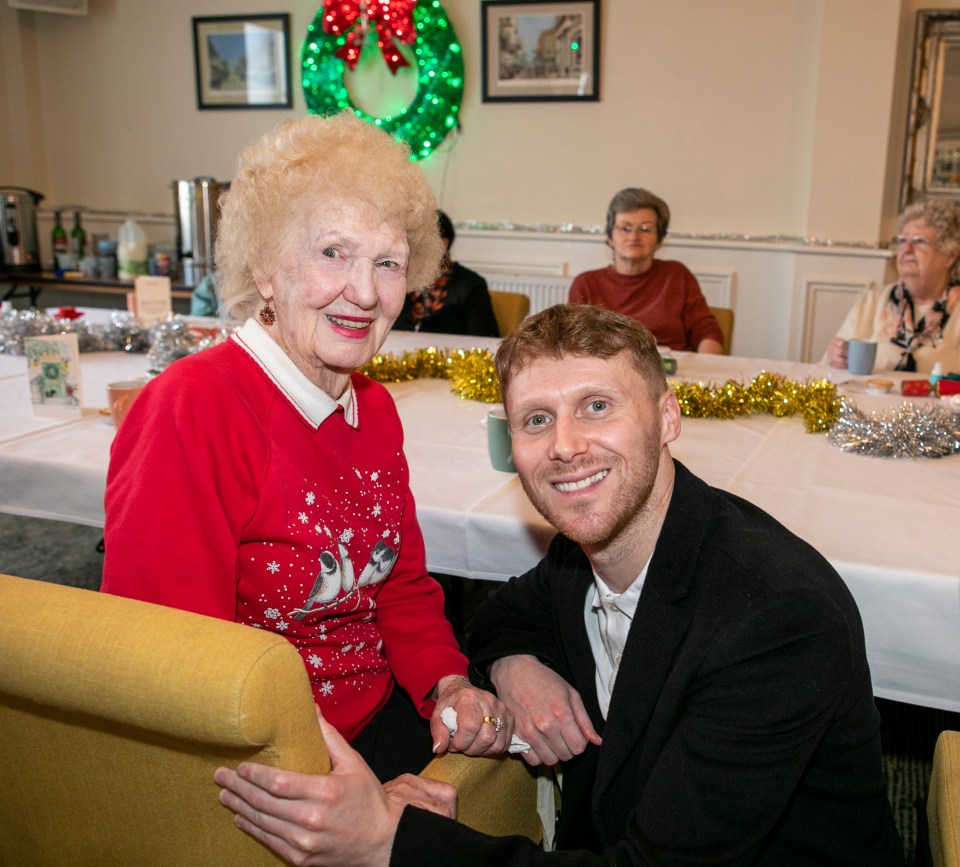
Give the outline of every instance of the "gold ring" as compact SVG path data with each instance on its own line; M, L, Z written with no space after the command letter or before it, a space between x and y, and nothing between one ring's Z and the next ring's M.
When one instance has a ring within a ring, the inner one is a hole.
M495 730L498 734L502 730L503 726L503 721L500 717L484 716L482 718L483 723L495 724Z

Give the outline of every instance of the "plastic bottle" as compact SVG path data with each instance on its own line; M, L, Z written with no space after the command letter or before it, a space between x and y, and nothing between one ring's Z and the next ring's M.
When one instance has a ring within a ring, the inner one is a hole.
M78 261L84 257L86 246L86 231L81 227L80 212L76 211L74 214L74 224L70 236L70 252L74 254Z
M54 211L54 225L51 234L51 240L54 263L54 271L58 276L62 276L63 270L60 266L58 256L69 252L69 239L61 221L61 211Z
M929 379L931 390L934 394L938 394L938 384L945 376L941 362L936 362L933 367Z
M127 219L119 229L117 254L118 278L122 280L131 280L140 275L147 274L148 255L147 238L141 227L133 219Z

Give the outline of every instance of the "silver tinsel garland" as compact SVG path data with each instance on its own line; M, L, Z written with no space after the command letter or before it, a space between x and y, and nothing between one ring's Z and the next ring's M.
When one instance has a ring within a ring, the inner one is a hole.
M960 453L960 408L950 400L920 404L908 402L898 406L869 414L849 403L844 403L838 420L828 433L830 441L843 450L871 456L901 458L938 458Z
M680 232L668 231L667 240L718 241L728 243L741 243L833 248L886 249L888 245L859 241L846 241L821 237L778 234L758 234L731 232ZM493 222L472 220L455 222L456 229L460 230L565 235L586 235L601 236L606 234L605 225L582 226L570 223L555 224L543 223L526 224L507 220Z
M63 318L33 310L18 310L4 313L0 318L0 354L23 355L23 338L38 336L65 334L77 334L80 353L112 351L147 353L152 367L160 371L177 359L221 342L229 336L233 326L225 324L215 328L199 328L176 314L147 328L138 325L134 316L126 311L113 311L109 322L93 324L82 319Z

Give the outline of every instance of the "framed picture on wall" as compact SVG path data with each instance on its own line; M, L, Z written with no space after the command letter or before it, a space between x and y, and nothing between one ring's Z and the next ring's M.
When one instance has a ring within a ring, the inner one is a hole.
M290 15L285 13L274 14L206 17L193 17L193 26L197 103L199 109L264 109L292 107L289 54L290 36Z
M599 0L527 0L523 2L508 0L482 0L482 98L484 102L559 101L599 101L599 59L600 41Z

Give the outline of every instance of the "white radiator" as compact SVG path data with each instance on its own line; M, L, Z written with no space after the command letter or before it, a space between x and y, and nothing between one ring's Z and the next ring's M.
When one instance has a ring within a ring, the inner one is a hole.
M531 299L530 315L554 305L567 302L572 277L548 277L539 275L487 273L483 275L487 281L490 290L525 294Z
M531 300L530 314L534 314L557 303L566 303L573 278L549 275L501 272L495 265L484 268L480 264L471 264L467 267L471 267L486 278L490 290L526 294ZM713 268L700 268L693 271L709 305L734 308L736 280L737 272L729 269Z

